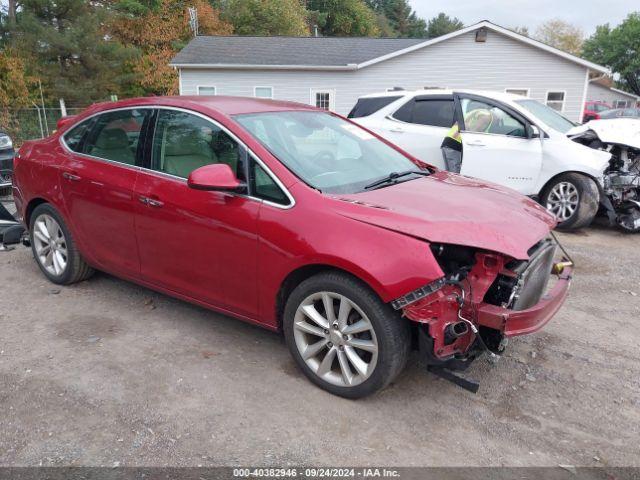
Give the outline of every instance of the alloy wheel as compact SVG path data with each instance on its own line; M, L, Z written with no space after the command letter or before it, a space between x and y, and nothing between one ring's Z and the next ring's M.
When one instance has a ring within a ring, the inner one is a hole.
M579 192L574 184L567 182L560 182L554 186L548 194L546 207L556 217L559 222L563 222L569 219L577 210L579 202Z
M351 387L360 384L370 377L375 370L378 358L378 343L372 323L364 312L352 300L341 294L323 291L308 296L297 308L294 321L294 339L299 353L311 371L323 380L336 386Z
M55 276L60 276L65 272L68 262L68 253L66 240L62 229L57 221L52 216L45 214L41 214L34 222L33 240L38 261L47 272Z

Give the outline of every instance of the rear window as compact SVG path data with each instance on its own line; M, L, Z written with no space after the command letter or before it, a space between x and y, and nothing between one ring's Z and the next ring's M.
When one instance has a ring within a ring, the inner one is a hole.
M383 97L378 97L362 98L358 100L356 104L348 115L348 118L358 118L368 116L383 108L402 97L400 96L387 96Z

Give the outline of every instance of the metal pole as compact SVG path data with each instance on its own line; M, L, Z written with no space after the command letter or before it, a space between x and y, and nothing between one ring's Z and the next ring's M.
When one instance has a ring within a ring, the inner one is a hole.
M44 125L45 127L47 136L49 135L49 131L48 124L46 116L46 108L44 102L43 92L41 82L39 78L38 80L40 93L41 101L43 112Z
M42 119L40 114L40 110L38 106L35 102L32 102L36 109L38 113L39 124L41 133L41 138L43 138L45 137L43 128L43 124Z
M61 118L67 116L67 112L65 102L63 98L59 99L61 114Z

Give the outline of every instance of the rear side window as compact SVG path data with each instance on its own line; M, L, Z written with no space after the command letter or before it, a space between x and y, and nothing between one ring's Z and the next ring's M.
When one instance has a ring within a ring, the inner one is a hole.
M63 136L64 141L69 148L73 151L78 153L82 153L82 142L93 120L94 119L86 120L73 128Z
M401 96L387 96L383 97L360 98L356 104L348 115L348 118L359 118L371 115L395 101L401 98Z
M410 123L429 126L444 127L448 128L452 126L454 122L454 104L453 99L413 99L401 107L393 116L398 120Z
M129 165L135 165L139 142L144 122L151 114L151 109L130 109L107 112L98 116L82 149L84 153L96 157Z

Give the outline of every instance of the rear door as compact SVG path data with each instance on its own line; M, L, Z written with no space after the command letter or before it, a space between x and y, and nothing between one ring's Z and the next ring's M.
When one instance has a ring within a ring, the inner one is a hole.
M228 163L240 180L247 180L247 151L221 125L201 115L181 110L158 109L155 129L148 153L150 162L141 170L136 186L136 230L141 260L141 271L144 279L159 286L206 303L251 317L257 316L257 222L261 203L245 195L234 193L196 190L188 187L187 178L192 171L202 166L215 163Z
M424 95L412 98L384 120L382 135L419 159L441 168L445 168L440 148L444 138L454 122L454 100L452 95Z
M85 254L95 263L106 270L135 276L139 276L139 260L134 227L134 187L142 157L143 132L149 125L151 110L142 108L129 108L109 111L98 115L72 129L63 137L68 152L61 166L60 186L68 218Z
M533 138L530 124L524 117L504 104L479 96L464 94L457 94L457 116L461 129L463 145L463 157L461 173L465 175L491 181L514 189L526 195L536 194L535 188L541 171L543 158L542 144L538 138Z

